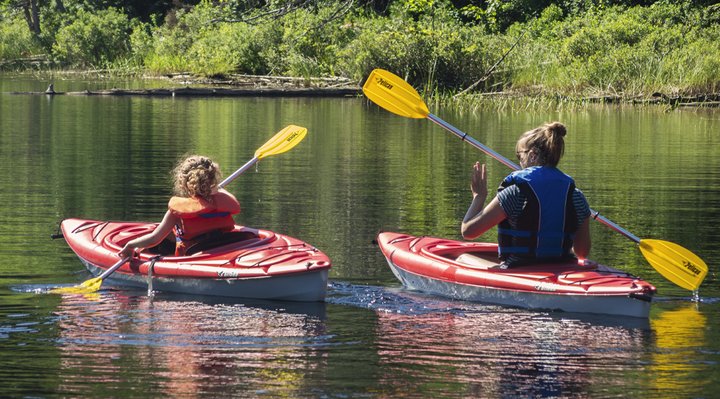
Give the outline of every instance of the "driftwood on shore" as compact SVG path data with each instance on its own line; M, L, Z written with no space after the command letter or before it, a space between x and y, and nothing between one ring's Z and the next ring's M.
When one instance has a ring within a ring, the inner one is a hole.
M149 89L119 89L91 90L64 92L55 91L51 84L45 92L14 92L10 94L51 95L65 95L76 96L80 95L93 96L146 96L169 97L181 96L190 97L196 96L209 97L352 97L363 95L360 87L256 87L234 88L193 88L189 87L179 88ZM658 105L666 104L675 107L720 107L720 94L716 97L712 96L682 97L666 97L634 98L630 99L619 96L607 96L585 97L578 100L593 103L617 104ZM493 97L507 95L507 93L483 93L484 96Z
M689 97L679 96L669 96L658 93L653 93L651 97L627 98L620 96L605 96L589 97L583 98L583 101L598 103L617 104L660 105L669 105L673 107L720 107L720 94L708 95L701 95Z
M220 78L200 78L187 73L166 75L163 78L172 82L171 88L144 89L124 89L118 88L95 90L72 91L64 92L56 89L55 84L51 83L44 92L14 92L11 94L74 95L127 96L164 96L245 97L337 97L356 96L361 94L361 89L357 83L345 78L310 78L275 76L251 75L231 75Z
M316 77L310 78L296 77L234 74L217 78L200 78L188 73L178 73L153 78L165 79L173 83L171 88L145 89L110 89L73 91L65 92L56 90L52 82L44 92L14 92L10 94L93 96L144 96L173 97L178 96L195 97L348 97L363 96L359 83L346 78L334 77ZM653 93L648 96L629 97L615 94L584 97L563 97L557 99L592 103L650 105L666 105L672 107L720 107L720 94L710 94L691 96L668 95L661 93ZM492 98L515 97L533 97L528 93L502 91L476 94L475 96Z

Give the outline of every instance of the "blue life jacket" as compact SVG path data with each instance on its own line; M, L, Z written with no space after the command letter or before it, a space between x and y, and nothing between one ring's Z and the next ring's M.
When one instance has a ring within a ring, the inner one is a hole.
M514 172L505 178L499 187L498 191L515 184L527 199L517 220L516 226L512 227L508 219L500 223L498 231L499 257L509 266L530 263L535 263L539 260L546 261L566 260L572 257L573 238L577 229L577 217L573 199L575 188L574 180L556 168L535 166Z

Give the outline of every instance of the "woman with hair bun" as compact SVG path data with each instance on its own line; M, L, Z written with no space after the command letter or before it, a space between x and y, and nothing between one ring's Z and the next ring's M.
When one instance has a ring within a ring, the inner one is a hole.
M498 250L501 261L500 268L508 268L535 263L562 262L578 257L584 260L590 253L589 217L590 208L582 192L576 188L573 179L559 170L557 166L564 152L564 138L567 132L565 126L558 122L552 122L523 133L516 144L516 153L521 169L510 174L502 182L495 197L483 208L487 195L486 166L478 162L474 163L471 184L473 199L461 225L462 237L473 240L498 224Z
M194 243L222 232L232 230L235 224L232 215L240 213L240 204L234 196L225 190L218 187L221 176L219 165L207 157L198 155L190 155L179 162L173 171L174 189L175 194L168 203L168 210L160 223L153 232L128 242L118 254L122 258L133 255L137 248L147 248L159 244L173 231L175 236L175 256L184 256L187 248Z

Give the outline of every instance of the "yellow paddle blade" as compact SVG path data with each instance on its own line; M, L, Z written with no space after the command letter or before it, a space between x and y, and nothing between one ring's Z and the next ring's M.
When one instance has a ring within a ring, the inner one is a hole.
M420 119L428 117L429 112L428 108L416 90L400 77L388 71L381 69L375 69L369 75L363 87L363 93L374 103L388 111L404 117Z
M65 294L85 294L95 292L99 289L103 281L100 277L96 277L85 281L82 284L71 287L65 287L57 288L50 290L50 293Z
M641 252L647 260L659 273L672 282L683 288L693 291L698 289L708 272L708 267L703 260L693 253L677 244L667 241L652 239L642 239L639 244Z
M305 128L293 125L289 125L283 129L257 150L254 155L258 160L268 156L280 154L290 150L303 140L307 133L307 129Z

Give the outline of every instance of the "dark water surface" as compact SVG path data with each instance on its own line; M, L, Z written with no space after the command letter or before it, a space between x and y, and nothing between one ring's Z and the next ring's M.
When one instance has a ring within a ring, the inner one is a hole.
M653 271L631 241L593 222L593 258L641 276L659 287L649 320L641 320L522 310L447 300L402 290L372 240L381 230L459 238L459 223L469 202L469 168L476 159L487 162L490 182L499 182L509 170L426 121L399 118L359 99L235 98L163 98L12 95L11 91L43 91L47 82L0 76L0 323L0 397L621 397L712 398L720 391L720 290L716 276L720 259L720 113L708 111L602 107L562 110L485 111L461 114L439 108L431 111L509 158L520 133L548 120L561 120L568 126L566 155L560 167L574 177L594 208L640 237L676 242L701 256L712 269L700 290L700 302ZM170 193L170 170L177 159L188 152L208 154L219 162L227 175L251 158L256 149L287 124L306 126L310 134L292 151L267 159L228 186L244 206L237 222L293 235L319 247L333 259L327 303L257 302L115 290L107 287L93 296L46 294L49 287L81 282L89 276L64 241L50 239L63 217L159 221ZM56 91L104 87L137 87L138 82L112 83L57 81ZM482 238L494 241L494 232Z

